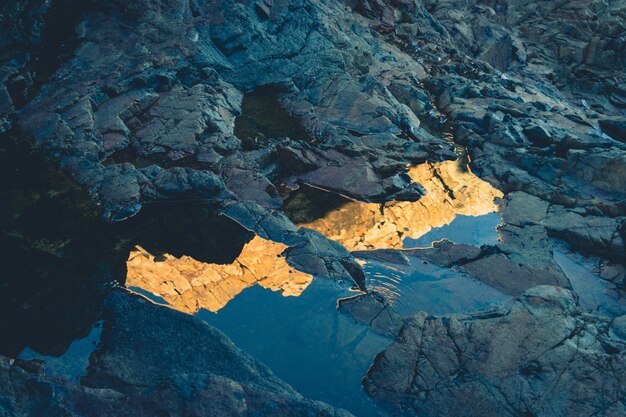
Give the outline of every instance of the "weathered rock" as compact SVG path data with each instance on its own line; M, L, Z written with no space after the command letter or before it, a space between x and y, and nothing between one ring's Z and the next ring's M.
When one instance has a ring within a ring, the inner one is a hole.
M402 324L400 317L387 303L383 296L374 292L362 294L351 297L338 300L337 307L339 311L352 317L356 320L365 323L375 331L392 337L397 335Z
M599 125L604 132L614 139L622 143L626 142L626 118L621 118L619 119L603 119L598 121Z
M458 161L448 161L440 163L426 163L409 167L408 174L415 182L422 185L425 195L416 201L394 201L383 204L367 203L347 199L334 203L337 207L312 218L299 221L295 206L321 194L304 191L301 197L296 196L285 203L287 212L298 226L313 229L340 243L352 251L392 248L403 248L403 239L419 237L431 230L449 224L457 215L474 216L484 215L496 210L495 199L502 196L499 191L477 177L468 168ZM315 199L308 203L313 205L318 204L319 200ZM307 192L316 196L307 197Z
M442 242L432 248L404 253L386 250L366 255L401 263L411 256L461 271L515 296L537 284L570 285L553 260L553 240L561 239L577 250L594 254L599 276L623 292L626 227L626 146L624 142L624 0L551 2L537 1L394 0L314 1L115 1L11 1L0 15L0 135L24 138L85 189L103 218L121 225L94 224L91 205L86 223L54 220L81 214L76 208L50 203L60 191L55 187L34 187L35 193L3 188L1 251L19 271L3 281L8 320L45 330L51 310L59 309L70 324L93 316L107 282L124 279L118 263L137 242L155 255L194 260L193 266L232 262L250 239L267 239L286 256L277 266L319 276L352 280L365 291L365 276L347 249L400 248L408 225L424 229L449 223L455 215L495 210L492 197L505 195L500 205L503 221L498 244L481 248ZM394 356L402 365L378 380L380 360L373 369L368 383L386 388L372 393L398 400L404 414L555 415L623 414L623 325L581 313L563 290L541 288L528 291L505 317L428 318L414 316L391 349L407 354ZM163 352L195 368L142 366L154 353L134 343L136 364L123 364L120 343L101 357L120 368L94 368L89 380L93 387L116 383L115 393L106 388L87 389L51 381L30 364L15 366L13 380L33 387L34 396L53 391L77 407L92 402L94 409L138 415L144 403L163 401L165 413L205 413L242 414L247 406L262 414L308 415L329 409L303 401L266 373L271 388L256 381L258 369L191 376L215 363L184 350ZM303 183L355 199L335 212L310 207L288 193ZM396 332L397 320L386 319L370 294L346 302L353 314L380 330ZM433 169L428 178L407 175L407 165L432 167L454 157L453 143L457 145L460 170ZM68 275L80 307L72 310L53 297L63 289L63 274ZM366 219L368 226L330 228L332 218ZM9 183L28 170L11 163L10 157L2 160ZM41 402L18 400L10 405L29 412L31 406L55 407L49 396ZM491 187L459 181L466 165ZM154 202L183 205L161 217ZM223 213L240 225L215 226L217 213ZM146 383L158 375L164 385L144 388L129 384ZM167 317L160 326L183 338ZM76 230L91 230L90 239L75 238ZM294 216L290 201L308 211ZM94 299L82 299L97 281ZM117 327L121 339L137 336ZM460 400L474 404L473 409L459 409ZM20 333L13 350L28 340ZM426 337L418 346L411 331ZM418 351L419 373L411 362ZM46 280L55 291L38 288Z
M518 295L528 289L538 285L557 285L561 287L569 287L569 283L566 277L554 268L538 268L513 262L506 255L500 254L494 254L494 255L482 257L474 261L462 265L461 269L465 271L477 279L488 284L493 287L511 295Z
M493 317L467 316L432 317L420 312L407 320L394 344L377 356L364 381L365 389L395 414L428 416L443 415L491 416L517 416L522 415L551 416L563 413L575 416L599 415L616 416L623 414L626 343L608 334L610 322L581 312L570 291L541 285L524 293L507 314Z
M107 300L104 315L104 328L100 346L92 356L88 375L78 384L47 376L44 369L35 363L15 361L0 356L0 412L4 415L34 415L42 413L49 416L151 416L163 414L198 416L210 415L221 416L273 415L282 416L351 416L347 411L333 408L323 403L305 399L285 383L274 376L268 368L234 346L225 335L198 319L154 304L142 297L120 290L114 290Z

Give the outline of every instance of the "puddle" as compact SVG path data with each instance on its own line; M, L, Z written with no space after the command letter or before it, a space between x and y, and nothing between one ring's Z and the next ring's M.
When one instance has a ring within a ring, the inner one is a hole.
M255 237L243 245L241 252L231 263L211 263L188 255L153 254L139 246L132 251L127 263L128 271L126 285L152 299L181 311L193 314L226 333L234 343L270 367L277 376L290 384L304 396L344 408L361 417L376 417L380 415L372 401L364 393L361 381L376 354L385 349L392 341L351 316L337 311L337 300L354 295L345 283L316 279L289 266L281 255L287 245ZM410 166L409 175L426 189L427 195L416 202L365 203L351 200L338 195L303 186L285 199L285 212L297 226L311 228L342 244L351 251L426 246L444 237L456 242L477 245L496 243L498 236L496 228L500 221L494 200L503 194L477 177L458 160ZM459 272L424 263L415 257L408 266L369 260L363 263L368 289L379 292L399 315L405 315L418 311L439 314L484 311L508 305L510 297Z
M324 279L313 280L311 276L292 269L279 255L286 246L256 237L245 245L239 257L231 264L204 263L187 256L177 257L166 254L155 257L138 246L129 256L127 286L154 301L184 312L194 314L226 333L235 344L269 366L275 374L293 386L304 396L325 401L335 406L348 408L360 416L378 416L373 405L362 389L360 381L377 353L383 350L392 340L372 331L368 326L358 323L352 318L337 312L337 299L353 295L346 284Z
M131 283L142 286L142 293L152 292L135 279L141 276L161 298L149 298L168 302L172 308L191 313L223 331L240 347L270 367L277 376L290 384L304 396L347 409L357 416L368 417L379 416L377 409L364 392L360 382L376 354L385 349L392 341L351 316L337 312L337 300L354 295L345 284L323 279L312 280L308 275L305 283L298 283L298 273L282 266L285 261L266 247L270 242L262 240L252 246L267 255L267 262L248 263L249 256L262 256L253 251L248 254L246 247L234 263L229 265L203 264L188 257L177 258L165 255L159 262L139 250L130 260L129 274L134 274ZM487 285L454 271L410 258L411 265L386 264L381 261L366 261L364 265L368 287L384 295L394 310L403 315L419 311L437 314L482 311L507 306L511 298ZM216 287L228 295L227 299L216 299ZM137 270L136 262L147 265ZM212 281L216 274L223 274ZM172 287L177 282L180 288Z
M357 323L352 317L336 312L337 299L355 294L331 280L315 280L299 297L282 297L278 293L256 286L248 288L217 313L202 310L196 315L226 333L235 344L269 366L276 375L287 382L306 397L323 401L338 407L346 408L356 416L365 417L379 416L375 406L363 390L361 381L376 354L385 349L393 341L374 332L368 326Z
M89 365L89 357L97 348L99 343L102 330L103 321L98 321L92 328L88 335L84 338L75 340L71 343L68 349L61 356L49 356L40 354L27 347L16 357L21 360L41 360L44 364L46 375L58 377L73 382L79 383L81 378L87 374L87 369Z
M383 295L392 309L402 316L418 311L424 311L434 315L474 312L509 306L512 301L512 297L460 272L427 263L415 258L410 258L411 265L395 265L373 260L364 261L364 269L368 289L375 291Z
M605 315L613 317L626 314L626 300L620 298L613 284L603 279L595 272L596 266L592 261L576 253L570 252L564 247L556 247L554 250L554 260L563 271L568 278L574 291L578 294L580 305L584 308Z

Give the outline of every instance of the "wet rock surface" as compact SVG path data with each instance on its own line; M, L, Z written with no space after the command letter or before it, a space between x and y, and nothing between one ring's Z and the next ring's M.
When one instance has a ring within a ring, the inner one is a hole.
M120 1L24 0L0 5L0 250L5 271L0 282L1 337L0 404L8 415L115 415L206 415L349 415L342 411L304 398L215 330L194 319L112 288L114 283L137 284L183 311L218 310L245 288L257 284L297 296L315 278L331 278L362 293L339 301L338 312L396 341L376 358L364 382L367 392L392 415L581 415L624 415L624 313L626 241L626 3L622 0L553 2L537 1L326 1ZM36 362L10 361L26 346L57 356L103 316L105 321L101 347L92 355L88 374L78 385L49 376ZM499 211L498 241L476 244L447 240L403 250L409 240L450 224L460 215L474 216ZM405 282L425 293L410 297L414 310L400 312L393 306L394 290ZM367 265L381 265L392 291L377 287ZM498 306L476 313L477 306Z

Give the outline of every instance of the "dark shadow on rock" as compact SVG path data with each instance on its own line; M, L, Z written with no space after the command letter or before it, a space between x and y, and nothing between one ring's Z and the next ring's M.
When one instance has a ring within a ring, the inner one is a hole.
M20 137L18 132L13 131L2 136L0 143L0 259L4 269L0 277L0 334L11 335L0 339L0 354L15 356L27 345L41 354L59 355L64 352L72 340L86 335L94 322L99 318L102 302L114 284L123 284L126 276L126 260L131 249L138 244L155 254L170 253L177 256L188 255L205 262L230 263L239 255L245 243L254 235L227 217L217 215L216 208L203 202L175 201L148 205L136 216L127 221L112 224L105 221L90 196L50 162L33 150L30 141Z
M266 146L269 138L286 137L297 140L312 141L312 137L304 128L298 119L289 113L280 103L281 86L270 85L260 87L243 95L242 104L242 114L235 119L234 133L242 142L243 148L249 150L256 149Z
M324 218L327 213L338 209L352 200L338 194L322 190L321 189L302 184L297 190L292 192L287 195L283 202L283 209L288 218L295 224L309 223L320 218Z
M290 386L274 375L271 370L237 347L221 332L198 318L156 305L141 296L116 288L106 299L103 310L104 327L98 350L91 355L88 373L78 384L50 375L42 364L36 361L14 361L0 355L0 397L7 400L0 402L0 415L93 416L126 417L149 416L207 416L224 417L249 415L294 417L317 416L351 417L350 412L334 408L324 403L304 398Z
M139 215L129 221L127 226L129 231L133 233L132 239L134 243L141 246L154 255L166 253L179 257L186 255L202 262L211 263L228 264L233 262L240 253L244 245L253 238L254 234L226 216L217 215L217 209L201 202L179 202L175 201L170 203L161 202L147 205L143 208Z
M17 22L5 21L0 17L3 25L25 25L16 31L26 38L25 42L32 48L27 56L25 65L20 72L15 73L7 80L6 87L16 108L22 108L56 72L62 63L68 59L80 44L80 40L76 32L76 28L81 18L87 13L96 9L98 3L90 1L56 0L41 6L38 11L30 2L13 2L4 11L8 17L15 12L20 18ZM15 10L23 8L21 14Z
M4 354L17 354L25 345L54 354L61 354L73 338L86 334L95 320L99 310L97 300L103 299L108 284L125 275L125 254L116 247L118 242L113 232L116 228L102 220L99 211L85 191L81 189L69 178L62 174L42 157L32 151L28 142L10 134L2 137L0 145L0 256L3 268L0 280L0 333L8 336L0 340L0 352Z

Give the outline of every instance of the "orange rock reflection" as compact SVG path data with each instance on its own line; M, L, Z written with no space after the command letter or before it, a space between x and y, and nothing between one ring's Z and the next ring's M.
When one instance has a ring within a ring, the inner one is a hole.
M245 245L240 255L232 264L224 265L200 262L188 256L177 257L165 254L162 260L158 260L142 248L138 247L132 251L127 262L128 271L126 285L130 287L138 287L163 298L175 309L192 314L202 308L215 312L225 306L229 301L246 288L256 284L274 291L281 291L284 296L298 296L310 283L313 277L290 267L280 255L288 246L265 240L257 236Z
M494 198L502 197L502 193L479 178L457 161L448 161L439 163L427 163L409 168L409 175L426 189L427 195L416 202L391 202L384 205L351 201L315 220L298 226L311 228L342 244L349 250L366 250L388 248L402 248L402 241L407 237L418 238L435 227L440 227L449 223L458 215L477 216L497 211ZM222 308L234 297L248 287L257 284L275 291L281 291L284 296L299 296L312 281L312 276L292 269L280 255L288 246L256 237L245 245L239 257L231 264L225 265L200 262L188 256L176 257L166 254L159 260L141 248L132 251L127 262L128 273L126 284L130 287L138 287L163 298L175 309L192 314L202 308L215 312Z
M338 209L330 212L322 218L298 226L312 228L342 244L349 250L367 250L389 248L402 248L402 241L408 237L416 239L434 228L443 226L451 222L457 215L478 216L497 211L497 206L494 202L494 198L504 196L501 192L476 176L467 168L463 167L459 161L447 161L438 163L426 163L409 168L409 174L413 180L421 184L428 193L417 202L390 202L383 206L375 203L349 202Z

